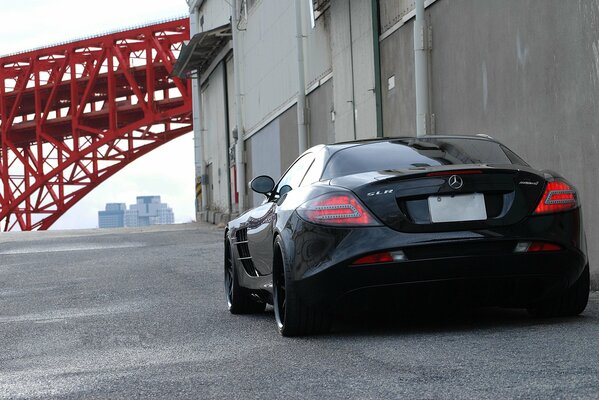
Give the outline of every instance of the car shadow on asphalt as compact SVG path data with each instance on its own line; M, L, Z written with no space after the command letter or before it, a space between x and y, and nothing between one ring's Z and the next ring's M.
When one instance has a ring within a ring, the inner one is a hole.
M503 330L512 330L520 328L543 327L562 325L577 325L591 323L596 323L597 317L588 312L576 317L546 318L532 317L525 309L515 309L491 307L483 308L464 308L449 310L438 310L424 309L413 312L386 312L379 310L374 310L342 313L335 316L330 334L337 336L360 336L383 335L412 335L491 330L495 332Z
M594 325L599 324L599 292L592 293L587 308L581 315L573 317L545 318L531 316L525 309L493 307L451 307L438 305L409 310L385 306L377 308L367 307L361 309L351 308L340 310L331 315L331 331L321 336L329 337L379 336L386 335L414 335L465 332L488 331L498 332L522 329ZM274 314L272 306L268 305L265 311L260 313L244 315L244 319L252 319L252 325L260 325L269 326L274 325Z

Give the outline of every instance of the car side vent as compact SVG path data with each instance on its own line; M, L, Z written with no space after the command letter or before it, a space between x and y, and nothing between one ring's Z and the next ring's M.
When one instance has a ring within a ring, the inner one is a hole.
M247 273L252 276L259 276L255 268L251 255L250 255L247 237L247 228L236 230L236 240L235 244L237 247L237 251L239 256L239 260Z

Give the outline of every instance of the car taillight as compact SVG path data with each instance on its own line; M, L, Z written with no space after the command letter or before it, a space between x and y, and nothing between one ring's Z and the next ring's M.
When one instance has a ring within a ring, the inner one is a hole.
M572 187L566 183L561 181L554 181L548 183L545 189L545 191L541 199L534 212L534 214L540 214L551 213L568 210L575 208L578 204L576 193Z
M340 193L331 193L319 197L305 203L296 210L301 218L307 221L318 224L340 226L375 226L380 224L362 204L352 194Z
M397 251L378 253L362 257L354 261L351 265L359 265L376 264L394 262L399 262L406 261L407 259L404 252L400 250Z
M524 253L539 252L554 251L558 251L563 250L561 246L555 244L543 242L519 242L516 246L514 250L515 253Z

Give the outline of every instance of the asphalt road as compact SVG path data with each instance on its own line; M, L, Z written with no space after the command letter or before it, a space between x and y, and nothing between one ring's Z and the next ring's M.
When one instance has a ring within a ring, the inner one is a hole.
M352 319L335 322L333 333L315 338L285 339L276 334L271 307L263 314L251 316L232 316L226 310L221 286L222 230L211 226L185 225L143 230L0 234L0 398L70 398L74 399L187 398L265 399L426 398L497 398L599 398L599 294L593 293L588 309L581 317L545 320L530 319L524 311L485 309L449 316L425 316L392 323Z

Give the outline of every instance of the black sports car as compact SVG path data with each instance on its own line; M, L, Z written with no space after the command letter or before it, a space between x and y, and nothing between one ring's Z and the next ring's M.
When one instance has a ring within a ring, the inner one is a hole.
M317 333L328 330L330 312L354 298L372 300L383 294L393 296L417 293L426 287L450 288L443 296L466 296L477 304L527 308L533 314L547 316L577 315L585 309L589 292L589 269L580 203L574 186L555 172L537 171L502 144L488 137L470 136L424 136L373 140L314 146L300 156L276 183L269 176L259 176L250 182L251 189L266 196L264 202L228 224L225 234L225 289L230 312L235 314L264 311L266 303L273 305L276 322L280 333L287 336Z

